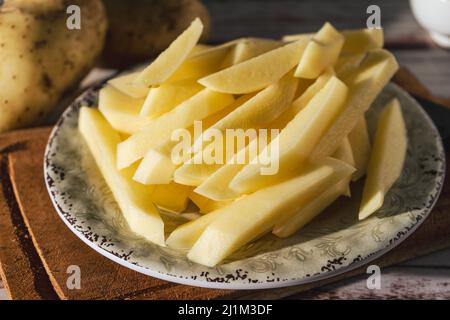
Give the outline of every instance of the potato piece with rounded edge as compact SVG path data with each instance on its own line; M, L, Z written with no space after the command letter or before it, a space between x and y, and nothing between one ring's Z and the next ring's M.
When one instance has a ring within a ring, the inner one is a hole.
M215 46L197 53L190 55L179 67L164 83L169 83L178 82L182 80L191 79L199 79L210 74L212 74L221 70L223 61L239 40L235 40L216 46Z
M70 4L78 5L84 13L80 30L68 30L67 25L67 4L62 0L44 1L29 0L25 1L6 1L0 8L0 132L41 124L56 105L65 92L75 88L79 82L90 70L103 47L107 26L105 12L101 0L74 0Z
M326 69L333 66L336 62L338 58L344 43L344 37L330 24L327 22L309 42L302 56L295 72L295 76L300 78L315 79Z
M267 52L273 50L282 46L283 44L282 42L274 40L257 38L244 38L235 45L227 56L223 62L222 67L227 68L245 61L258 56Z
M198 81L206 87L216 91L235 94L242 94L254 92L262 89L276 82L296 66L302 55L307 43L306 39L292 43L268 52L203 78Z
M142 129L118 145L117 166L119 170L125 168L144 157L147 152L152 148L169 141L174 130L187 128L193 124L195 120L201 120L223 109L233 103L234 99L231 95L215 92L208 89L204 89L169 112L158 118L154 119Z
M144 99L134 99L109 85L102 88L99 92L98 102L100 111L112 127L119 132L131 135L138 131L151 121L148 117L142 117L139 115Z
M165 83L156 88L151 88L149 93L143 104L140 114L143 117L155 118L171 110L203 89L204 87L197 83L196 79L187 79L171 83Z
M228 206L210 213L217 216L209 223L188 253L188 258L192 261L206 266L213 267L232 254L239 248L265 233L270 232L279 220L283 218L286 213L304 205L321 193L326 186L335 183L352 174L353 168L338 160L328 159L325 163L314 167L302 173L298 173L288 180L279 184L259 190L236 201Z
M163 246L165 246L164 223L158 211L149 200L154 187L141 185L131 179L133 168L131 167L123 171L116 170L116 148L120 140L119 134L108 124L99 111L91 108L84 107L80 109L79 124L79 129L91 152L99 169L112 192L129 226L132 231L150 241Z
M349 87L349 96L345 108L317 145L311 154L310 161L316 162L329 156L335 151L341 141L350 133L381 91L398 69L398 64L394 56L389 52L385 50L375 50L369 52L366 58L361 65L348 79L346 83Z
M116 77L108 81L108 84L125 94L135 99L144 98L147 96L150 90L147 86L137 85L134 82L135 78L139 75L141 71L136 71L120 76Z
M351 145L356 170L352 178L352 181L357 181L366 174L367 168L369 162L371 151L371 145L365 117L366 116L362 116L353 129L349 134L348 138Z
M196 18L188 28L170 44L170 46L164 51L147 67L140 73L134 81L137 84L147 85L148 87L162 84L166 80L173 74L186 59L199 40L203 30L203 25L200 19Z
M378 210L383 204L385 195L400 176L402 172L407 150L407 135L406 126L403 117L401 107L397 99L393 99L383 110L379 119L372 152L370 160L359 213L359 219L363 220Z
M249 164L243 168L230 184L230 188L241 194L245 194L253 192L261 188L277 183L290 177L292 171L304 165L314 147L329 127L344 108L348 90L345 84L337 78L333 76L321 90L315 95L304 109L296 115L294 119L282 130L277 139L271 142L262 152L269 154L266 150L278 150L278 171L274 174L261 175L264 167L261 163L253 164Z

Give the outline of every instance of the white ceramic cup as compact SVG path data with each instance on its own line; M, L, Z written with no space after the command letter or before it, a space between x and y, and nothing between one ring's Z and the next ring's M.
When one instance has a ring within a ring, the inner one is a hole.
M446 48L450 48L450 0L410 0L412 11L418 22L429 32L432 39L439 45Z

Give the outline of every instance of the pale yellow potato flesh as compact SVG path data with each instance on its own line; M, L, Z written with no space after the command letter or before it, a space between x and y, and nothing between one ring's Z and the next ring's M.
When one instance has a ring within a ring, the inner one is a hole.
M348 186L348 177L345 181L341 181L329 187L307 203L307 204L295 210L292 215L288 215L284 219L279 221L274 227L272 231L273 234L281 238L285 238L290 237L321 213L341 196L346 190Z
M174 163L172 157L172 150L180 142L176 141L170 141L149 150L140 164L133 178L135 180L143 184L167 184L174 180L174 171L183 164ZM250 98L242 96L229 106L209 116L202 121L202 125L204 130L210 127L218 121L226 116L233 111ZM194 129L192 125L188 130L191 136L194 137ZM190 157L186 156L186 161L190 159Z
M262 234L271 230L286 212L291 212L296 208L301 207L323 190L326 185L333 184L352 174L353 169L341 161L329 159L327 163L313 168L282 183L258 191L234 202L228 206L210 213L218 216L210 219L214 221L209 223L188 253L188 258L192 261L206 266L213 267L229 256L238 249Z
M338 77L345 82L346 82L353 72L359 67L366 57L367 53L362 53L358 54L341 54L338 60L334 66L334 69Z
M150 89L143 85L139 85L134 83L134 81L141 71L137 71L122 76L116 77L108 81L108 84L120 91L124 94L128 95L133 98L137 99L141 98L145 98L148 94Z
M225 117L212 126L211 128L220 130L224 132L227 129L240 129L245 130L249 128L264 128L280 116L291 104L297 89L298 80L292 77L292 74L288 74L276 83L261 91ZM187 162L175 171L174 177L177 182L190 185L197 186L229 160L223 158L220 164L196 164L195 160L199 157L201 159L203 154L208 151L207 148L213 148L215 143L211 143L202 148L202 145L203 135L195 141L194 148L202 149L203 153L197 152L191 161Z
M230 183L234 178L254 157L249 152L259 140L252 140L243 150L239 150L230 161L208 176L195 190L197 193L214 200L219 201L226 201L235 199L241 195L229 187ZM320 76L313 84L306 88L303 92L283 114L267 127L269 128L274 128L283 129L309 102L326 84L333 75L332 69ZM238 164L236 159L243 158L249 160L244 164ZM272 138L271 136L269 142Z
M261 175L262 164L249 164L242 169L236 176L230 184L230 188L241 194L245 194L253 192L259 189L279 182L287 178L291 173L295 169L302 166L309 156L314 147L345 106L348 88L337 78L333 76L322 89L313 97L305 108L295 116L295 118L283 129L278 137L278 141L272 141L267 148L276 148L271 144L278 143L279 149L279 168L278 173L271 175Z
M292 114L296 114L301 111L320 90L327 84L331 77L335 75L333 69L328 69L320 76L315 80L313 84L308 87L293 103L292 107Z
M129 135L134 134L150 122L150 118L138 116L144 101L142 98L136 99L125 94L111 86L107 85L99 91L99 110L114 129L118 131Z
M361 65L349 78L346 82L349 88L349 94L345 108L324 135L311 154L310 159L312 162L316 162L329 156L334 153L340 142L350 133L384 87L389 81L398 69L398 64L394 56L386 50L375 50L369 52L366 58Z
M371 155L359 213L359 219L362 220L368 217L379 209L383 204L385 195L400 176L402 171L406 155L407 147L407 132L400 105L397 99L393 99L385 108L382 112L379 120Z
M177 82L188 79L199 79L213 73L220 71L222 68L222 63L232 49L237 44L237 40L231 41L218 46L215 46L192 55L186 59L170 78L165 81L165 83L170 83Z
M165 83L160 86L155 88L151 88L149 93L147 96L140 112L141 117L156 118L168 112L203 89L204 87L197 83L196 79L185 79L177 82Z
M352 147L350 143L348 138L345 138L341 143L341 144L333 155L333 158L335 158L344 162L353 167L355 167L355 161L353 155ZM348 197L351 197L350 182L350 177L347 182L346 180L346 185L347 185L343 194Z
M172 182L168 184L162 185L156 185L150 197L151 201L159 207L167 211L175 213L180 213L184 212L188 204L189 200L189 196L192 191L192 188L182 185L177 184Z
M119 144L118 148L117 165L118 169L122 169L127 167L143 157L152 148L169 141L174 130L186 128L190 126L197 120L201 120L215 113L233 103L234 99L231 95L215 92L208 89L204 89L169 112L153 120L138 132Z
M189 250L195 243L209 224L215 220L216 218L220 216L221 212L220 210L216 210L198 218L194 220L184 224L175 229L167 238L166 243L168 247L180 250Z
M214 47L213 46L199 43L193 48L191 52L191 56L192 56L210 49Z
M300 59L307 44L307 40L300 40L268 52L203 78L198 81L206 87L216 91L234 94L244 94L254 92L262 89L276 82L296 66Z
M331 24L326 23L319 31L309 42L302 56L295 72L295 76L300 78L315 79L326 69L334 65L338 58L344 43L344 38Z
M188 196L192 201L199 209L200 213L205 214L207 214L211 212L224 207L232 203L235 200L225 201L216 201L208 198L196 193L197 192L190 192L192 193Z
M246 38L236 44L231 51L227 56L223 62L222 65L223 68L227 68L238 64L277 48L281 47L283 44L282 42L273 40L256 38Z
M203 25L200 19L196 18L186 30L172 42L168 48L164 51L147 67L138 75L134 81L137 84L149 87L161 84L176 72L189 55L197 43L203 31Z
M234 178L247 164L239 164L236 159L240 157L244 157L248 159L247 163L253 160L254 156L251 155L249 151L258 143L258 139L254 139L243 149L239 150L230 161L212 173L196 188L193 190L198 194L216 201L229 201L237 198L241 195L229 187L230 183Z
M349 141L351 145L356 170L352 178L353 181L356 181L363 177L366 173L370 157L371 151L371 145L365 116L362 116L348 136Z
M384 45L384 33L383 29L360 29L358 30L346 30L342 32L345 38L345 42L342 51L346 53L352 53L356 54L366 52L371 50L382 49Z
M131 230L137 234L152 242L162 246L165 246L164 223L158 211L149 199L153 191L153 187L141 185L131 180L132 170L117 171L116 166L116 148L120 140L120 136L108 123L104 118L99 111L89 108L84 107L80 110L79 123L79 129L91 152L105 180L112 192Z
M383 29L357 29L353 30L343 30L339 32L344 36L345 40L342 50L343 53L348 54L357 54L364 53L371 50L382 49L384 45L384 34ZM283 41L288 42L297 41L301 39L311 39L314 35L314 33L307 33L305 34L287 35L282 38Z

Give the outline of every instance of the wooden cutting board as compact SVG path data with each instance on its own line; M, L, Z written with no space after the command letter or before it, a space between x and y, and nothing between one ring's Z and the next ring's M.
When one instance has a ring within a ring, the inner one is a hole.
M105 258L91 249L76 237L62 222L53 208L44 184L42 162L45 147L50 128L41 128L10 133L0 136L0 176L1 180L0 203L0 272L10 297L14 299L212 299L235 298L281 298L365 272L365 268L360 268L331 279L300 286L278 289L254 291L211 290L175 284L149 277L127 269ZM431 215L415 233L404 242L374 263L384 267L450 246L450 215L446 213L450 206L450 184L446 182L441 197ZM403 70L396 77L397 82L414 94L436 101L410 74ZM81 270L81 289L69 290L66 284L69 275L66 270L73 265L79 266Z

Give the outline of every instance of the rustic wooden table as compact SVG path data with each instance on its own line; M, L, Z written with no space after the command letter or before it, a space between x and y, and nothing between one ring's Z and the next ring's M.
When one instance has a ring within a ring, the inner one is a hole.
M329 21L339 28L361 28L365 26L367 8L369 4L378 4L381 9L381 18L386 38L386 46L395 53L401 65L412 71L423 84L428 87L433 94L450 99L450 52L439 48L432 44L427 34L415 21L409 7L409 1L401 0L368 1L364 0L357 1L345 0L341 1L327 0L318 1L312 0L276 0L266 1L250 0L228 1L209 0L205 1L211 12L213 23L210 42L217 43L243 36L256 36L278 38L284 34L316 31L325 21ZM310 291L291 298L298 299L348 299L352 298L411 299L450 299L450 249L443 251L382 270L381 290L368 290L366 286L366 277L362 276ZM83 83L87 85L100 77L110 74L112 70L95 70ZM6 293L0 280L0 299L6 299ZM48 122L54 121L55 115Z

